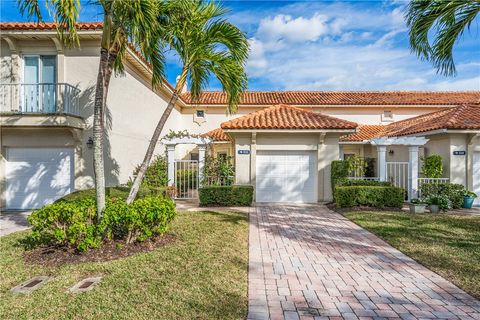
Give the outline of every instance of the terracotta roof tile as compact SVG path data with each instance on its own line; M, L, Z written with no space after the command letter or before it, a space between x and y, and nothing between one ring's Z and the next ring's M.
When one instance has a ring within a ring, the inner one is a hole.
M446 109L422 115L412 118L392 123L387 126L382 134L389 136L401 136L424 132L441 129L464 130L480 130L480 105L462 105L455 107Z
M47 23L43 22L38 23L34 22L0 22L0 30L52 30L56 29L56 23L48 22ZM103 22L77 22L77 28L81 30L91 30L102 29L103 26Z
M220 124L222 129L306 129L354 129L358 126L356 123L336 118L300 108L286 105L277 105L257 111L241 117Z
M358 129L357 127L357 132L344 136L340 137L340 141L357 142L367 141L371 139L376 137L381 136L381 134L386 127L385 125L359 125Z
M226 135L222 128L217 128L201 135L203 137L208 137L214 140L215 141L231 141L231 140L228 135Z
M369 125L361 125L356 133L351 134L341 137L341 141L346 142L355 142L369 140L376 137L389 137L410 135L425 132L442 129L459 130L480 130L480 105L462 105L445 109L396 122L390 124L385 126Z
M351 92L317 91L250 91L244 93L241 100L241 104L248 105L274 105L278 104L301 105L454 105L463 104L480 103L480 92L469 91L463 92L436 92L402 91ZM222 105L226 105L226 94L219 91L217 92L204 92L198 101L192 101L190 94L186 93L182 94L182 98L186 101L193 104Z

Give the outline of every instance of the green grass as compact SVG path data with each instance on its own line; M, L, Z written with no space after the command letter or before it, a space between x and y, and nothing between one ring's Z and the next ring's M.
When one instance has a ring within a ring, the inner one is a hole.
M26 237L29 231L16 233L0 238L0 319L199 319L244 319L247 312L247 297L248 233L247 216L239 213L220 213L206 212L184 213L180 212L174 221L170 230L176 237L175 242L151 252L143 253L113 261L98 263L88 263L58 267L47 267L26 265L22 258L23 247L18 242ZM36 275L52 275L55 279L29 295L12 295L8 289ZM65 291L85 276L104 275L103 281L92 291L74 295Z
M480 217L464 216L441 214L424 214L414 215L397 212L351 212L343 214L359 225L381 237L390 244L430 269L441 275L477 298L480 298Z

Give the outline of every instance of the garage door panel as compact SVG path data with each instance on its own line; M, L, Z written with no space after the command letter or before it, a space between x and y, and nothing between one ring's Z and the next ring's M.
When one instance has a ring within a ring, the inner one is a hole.
M7 183L6 188L7 209L29 209L38 208L55 200L73 191L74 151L70 148L8 148L7 153L6 176Z
M258 151L256 162L256 202L317 202L316 185L316 157L314 152L304 151Z

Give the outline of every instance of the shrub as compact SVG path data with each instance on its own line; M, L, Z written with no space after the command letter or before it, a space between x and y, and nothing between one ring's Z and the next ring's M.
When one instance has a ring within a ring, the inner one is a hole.
M105 228L104 224L95 224L96 212L95 199L91 197L78 200L61 201L45 206L38 210L33 211L28 220L32 227L32 232L31 239L37 243L43 243L54 244L62 246L72 246L76 248L80 251L84 251L90 248L96 248L100 246L101 242L101 236Z
M438 178L442 177L443 173L443 165L441 156L439 155L434 154L426 157L422 157L423 164L422 165L422 172L425 177L430 178Z
M79 251L85 251L91 248L96 248L100 247L104 239L126 239L127 243L145 240L152 236L164 233L175 214L175 207L172 200L153 196L146 196L145 198L134 201L131 205L127 205L124 199L107 198L106 208L101 222L96 224L96 211L95 200L92 196L80 200L60 201L34 211L28 219L33 228L31 238L35 244L48 244L73 247Z
M349 175L349 166L350 166L348 162L344 160L335 160L337 161L332 161L331 166L331 178L332 190L334 190L336 185L341 181L347 180L347 179Z
M365 180L355 180L345 179L347 180L342 180L337 183L337 186L391 186L392 184L391 182L385 181Z
M214 157L208 156L205 158L204 177L204 181L202 181L203 185L231 185L235 179L233 177L235 174L232 157Z
M251 206L253 199L253 186L245 185L234 185L230 186L209 186L203 187L199 189L199 197L201 206Z
M153 188L166 187L168 183L168 165L166 157L161 155L156 155L150 163L146 170L144 178L142 182L141 186L145 188ZM132 174L135 176L137 175L140 168L140 166L137 166ZM131 186L133 182L131 179L128 184Z
M175 205L173 201L169 199L165 199L157 197L147 196L147 197L134 201L130 206L123 200L116 201L107 206L105 210L103 219L113 237L121 239L126 239L127 244L137 241L144 241L153 236L162 234L166 232L169 224L175 215Z
M392 186L337 186L335 189L335 201L337 207L343 207L366 206L381 208L386 207L390 207L401 208L404 201L404 189Z
M428 198L434 196L444 196L448 198L451 202L452 208L455 209L461 208L463 204L463 196L465 192L465 188L462 184L440 183L423 183L420 187L421 194L423 198Z

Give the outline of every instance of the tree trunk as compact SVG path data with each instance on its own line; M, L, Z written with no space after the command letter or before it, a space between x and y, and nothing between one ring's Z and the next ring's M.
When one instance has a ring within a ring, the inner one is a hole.
M103 149L104 135L104 119L109 82L111 77L115 55L110 55L107 49L101 48L100 60L96 86L96 90L94 104L93 130L94 152L93 156L97 207L97 220L100 221L102 217L103 210L105 209L105 184L104 161Z
M151 160L162 131L166 122L174 107L179 97L178 86L177 86L170 100L168 105L158 123L151 139L146 153L143 161L139 169L136 177L130 191L129 195L127 199L127 204L131 203L135 200L146 171Z

